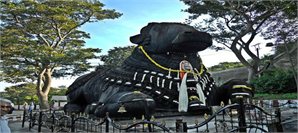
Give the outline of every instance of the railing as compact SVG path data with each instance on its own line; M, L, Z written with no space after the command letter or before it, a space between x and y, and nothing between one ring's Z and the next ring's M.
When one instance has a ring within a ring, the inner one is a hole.
M237 131L242 132L247 132L247 128L250 131L254 129L255 130L259 130L263 132L279 132L283 130L281 126L280 113L280 111L277 107L276 112L272 113L270 113L266 111L262 108L252 104L244 104L242 99L239 99L238 103L228 105L224 107L223 107L217 111L211 116L205 116L205 121L199 124L197 123L187 126L187 127L187 131L195 129L196 132L233 132ZM199 129L203 129L204 130L199 130ZM186 130L182 130L185 132Z
M204 121L199 122L198 119L192 123L188 120L178 119L172 120L176 123L171 125L163 120L159 122L152 116L150 120L143 118L139 120L135 118L132 120L120 121L110 118L108 112L104 118L97 118L89 115L77 114L64 114L64 112L47 110L42 111L30 112L28 113L24 110L23 119L23 128L25 122L29 122L29 130L37 126L39 132L45 128L49 129L53 132L123 132L175 132L232 132L255 132L259 131L264 132L282 132L281 117L280 109L278 108L273 112L267 112L261 107L248 103L244 103L243 98L238 98L238 103L228 105L226 106L223 105L212 111L215 113L204 114ZM201 116L192 116L196 118Z
M25 119L23 119L23 124L27 121L29 122L29 131L36 126L37 126L38 130L38 132L41 132L42 127L49 128L47 129L51 129L52 132L107 132L111 131L115 132L117 130L118 132L125 131L136 131L151 132L160 131L169 132L170 130L165 127L165 124L148 120L143 119L140 121L136 121L138 120L134 119L133 124L127 125L129 124L123 125L123 123L118 123L113 120L109 117L108 112L105 118L100 119L81 114L74 114L68 115L63 113L59 114L55 111L51 113L47 111L33 112L26 114L26 111L24 111ZM140 126L141 124L142 128L140 129L139 125ZM24 124L22 125L24 128ZM156 128L161 128L159 129Z
M280 108L289 107L293 106L293 107L297 108L298 106L297 100L253 100L252 103L256 105L259 105L260 107L269 108ZM285 102L280 102L282 101L287 101Z

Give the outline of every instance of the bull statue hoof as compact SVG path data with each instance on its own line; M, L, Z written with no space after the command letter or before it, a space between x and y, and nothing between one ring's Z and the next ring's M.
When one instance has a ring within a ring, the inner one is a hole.
M95 71L77 78L68 88L67 95L69 100L65 108L66 111L80 112L85 112L99 117L103 117L108 113L113 116L122 116L151 115L157 110L175 110L178 112L200 112L200 108L208 107L214 105L219 105L222 101L226 103L234 97L237 93L246 94L252 97L253 89L244 81L232 80L220 87L216 87L215 83L200 59L198 52L204 50L212 45L212 37L207 33L198 31L191 26L179 23L150 23L141 29L140 34L130 37L130 41L137 45L133 52L124 62L121 66L114 69L110 69L101 67Z

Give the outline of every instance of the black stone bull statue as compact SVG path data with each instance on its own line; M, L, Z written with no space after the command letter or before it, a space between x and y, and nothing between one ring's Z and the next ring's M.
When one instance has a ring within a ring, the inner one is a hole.
M114 69L101 68L88 74L82 76L75 80L73 84L69 86L67 93L69 101L65 108L66 111L85 112L99 116L104 116L108 111L110 115L129 115L152 114L156 110L175 110L181 112L199 112L201 107L208 107L214 105L219 105L222 101L226 103L237 94L244 94L249 96L253 95L252 87L243 81L235 80L231 80L220 87L216 87L214 80L207 71L202 62L198 53L212 45L212 37L207 33L198 31L189 25L177 23L150 23L141 29L141 33L130 38L131 42L138 45L131 54L124 62L121 66ZM117 112L119 108L126 109L121 113Z

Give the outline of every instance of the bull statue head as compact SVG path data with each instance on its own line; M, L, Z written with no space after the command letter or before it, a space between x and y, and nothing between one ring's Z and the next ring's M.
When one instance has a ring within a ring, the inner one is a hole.
M174 52L193 53L204 50L212 45L212 40L211 35L205 32L201 32L196 30L196 29L191 26L185 24L177 23L149 23L149 24L141 29L141 33L137 35L130 37L130 40L132 43L142 45L149 52L157 53Z

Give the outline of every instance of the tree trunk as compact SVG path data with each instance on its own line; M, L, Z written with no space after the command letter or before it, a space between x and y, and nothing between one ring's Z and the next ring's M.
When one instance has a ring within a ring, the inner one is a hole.
M48 100L48 94L50 90L52 80L51 73L52 75L51 69L46 68L41 72L40 73L38 77L37 85L36 90L37 88L37 95L39 99L40 110L41 109L48 109L50 108Z
M50 105L49 107L48 97L47 93L46 95L44 94L39 94L38 97L39 97L39 101L40 109L49 109Z
M239 48L238 50L236 46L236 42L235 40L233 47L230 48L242 64L247 68L249 73L248 72L247 82L250 83L252 82L250 81L254 78L258 71L258 67L260 60L251 54L250 55L251 58L254 59L253 62L254 60L253 64L251 64L245 59L241 53L241 51Z
M248 72L248 78L247 82L250 83L251 83L252 79L256 76L256 70L255 69L251 67L247 67L248 69L249 74Z

